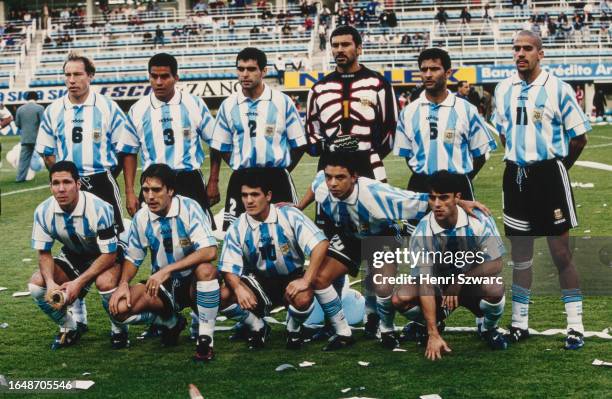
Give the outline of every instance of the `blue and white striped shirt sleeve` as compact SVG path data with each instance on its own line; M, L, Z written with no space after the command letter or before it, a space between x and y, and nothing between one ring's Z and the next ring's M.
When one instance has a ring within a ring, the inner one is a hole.
M469 135L468 135L470 151L473 157L478 157L496 149L497 147L495 140L489 132L485 125L484 121L477 111L475 107L471 106L466 110L469 118Z
M315 177L311 186L312 191L315 193L316 193L317 189L322 185L320 184L325 184L325 176L324 171L319 171Z
M31 244L33 249L48 251L52 249L54 243L54 239L48 229L45 222L45 205L49 202L45 202L37 207L34 214L34 220L33 227Z
M119 139L117 146L117 151L120 152L130 154L137 154L140 150L141 145L141 141L139 136L135 125L134 120L135 105L131 107L127 117L126 125L130 127L122 130Z
M412 139L408 135L406 129L406 123L405 118L407 117L406 112L406 107L400 113L396 130L395 141L393 149L393 152L395 155L407 158L412 158L414 154L412 148Z
M196 130L201 139L210 146L213 136L213 132L215 123L208 108L205 103L201 98L197 97L197 101L199 108L200 113L201 121L199 125Z
M213 130L212 137L210 144L211 148L213 148L221 152L232 152L233 143L232 138L232 133L227 120L226 109L225 104L222 104L217 115Z
M291 148L297 148L306 145L307 142L304 128L301 122L299 114L295 106L289 97L287 95L286 100L286 129L287 135L289 142Z
M111 253L116 251L118 242L114 222L114 213L111 205L100 200L96 205L97 227L97 244L101 253Z
M213 246L217 247L217 242L213 234L204 212L198 203L192 200L189 204L190 226L189 236L194 245L194 249L197 250Z
M239 227L240 219L236 219L228 230L226 234L222 251L218 263L218 270L221 272L226 272L241 275L244 268L244 260L240 240Z
M563 124L566 132L570 138L573 138L586 133L592 129L589 121L576 100L575 93L571 86L563 81L561 84L561 93L560 108Z
M307 256L310 256L312 249L322 241L326 240L324 233L306 216L296 208L288 207L287 211L288 217L294 227L294 234L300 248L302 248L304 252Z
M44 112L43 117L40 124L36 144L36 150L37 152L46 156L54 155L56 152L56 143L52 126L51 121L51 106L48 106Z
M118 150L117 145L121 137L126 130L135 134L135 129L124 113L114 101L110 100L109 99L112 115L109 127L110 132L111 136L111 141L116 151Z
M494 107L493 114L491 118L492 122L500 136L505 136L505 126L507 122L504 111L503 97L500 93L502 85L501 83L496 86L494 93Z
M148 212L144 209L141 209L134 217L131 224L128 239L128 245L126 253L126 259L133 263L136 267L140 267L143 262L147 252L148 245L148 241L144 233L144 228L141 232L139 225L144 222L146 229L146 221L142 220L146 218L139 217L142 212Z
M497 259L501 257L505 254L505 248L494 220L491 216L485 215L479 211L475 211L482 225L482 231L480 232L478 237L480 241L479 245L479 249L484 252L484 257L485 261L489 261Z

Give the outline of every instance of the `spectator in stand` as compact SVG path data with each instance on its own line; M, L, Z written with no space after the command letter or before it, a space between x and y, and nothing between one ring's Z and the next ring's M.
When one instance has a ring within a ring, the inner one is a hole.
M593 105L595 108L596 117L603 117L605 113L605 109L607 104L607 101L604 93L602 89L600 87L596 92L593 99Z
M304 27L306 31L311 31L314 27L314 21L312 17L308 16L305 19L304 23Z
M357 20L357 26L360 28L366 28L368 19L368 16L365 9L363 8L362 8L356 18Z
M575 94L576 96L576 100L582 110L584 111L584 92L582 88L582 86L578 85L576 88Z
M260 33L260 30L258 26L253 26L250 30L250 34L251 38L257 38Z
M407 92L402 92L398 98L398 111L401 111L409 102L409 100Z
M380 14L379 18L380 26L384 28L385 28L389 27L389 13L385 10Z
M483 22L480 33L481 35L484 34L493 32L494 11L493 10L490 4L491 3L486 3L483 10Z
M578 15L574 15L573 19L572 28L573 26L572 35L572 39L576 46L580 46L582 43L582 31L584 27L584 24L582 18Z
M393 28L397 27L398 22L397 19L396 13L392 10L388 13L388 21L389 27Z
M274 63L274 67L277 72L277 76L278 82L281 85L285 84L284 83L284 77L286 66L286 62L282 56L281 54L278 54L276 59Z
M70 18L70 13L67 7L60 12L60 20L63 22L68 22Z
M437 22L438 34L442 36L446 36L448 35L447 22L449 17L444 8L445 7L439 7L438 11L434 17Z
M153 43L155 46L159 44L161 44L163 47L165 44L164 30L158 25L156 26L155 35L153 41Z
M327 27L328 29L331 24L331 11L328 6L323 6L323 8L320 14L320 24L325 25L326 25L326 29Z
M370 0L367 5L366 8L367 14L373 16L377 15L376 14L377 8L380 4L378 1L374 0Z
M292 31L292 29L288 22L285 22L285 23L282 27L281 31L284 36L288 36L291 35Z
M340 26L348 26L349 24L349 18L348 11L344 10L338 15L338 21L337 25Z
M326 49L327 37L327 30L324 24L319 24L318 28L319 46L320 51L324 51Z
M406 33L401 37L400 44L405 45L410 45L411 43L411 38L410 34Z
M600 0L599 9L601 14L603 14L603 16L608 16L612 15L612 7L609 2L608 0L602 0L601 2Z
M458 82L457 87L457 91L456 96L463 99L467 101L469 101L468 96L470 92L470 85L467 81L463 80L462 80Z
M285 20L283 19L287 18L287 14L286 11L281 10L277 15L277 19L280 20Z
M460 15L461 22L457 32L458 35L471 35L470 23L472 17L467 7L463 7L461 12Z

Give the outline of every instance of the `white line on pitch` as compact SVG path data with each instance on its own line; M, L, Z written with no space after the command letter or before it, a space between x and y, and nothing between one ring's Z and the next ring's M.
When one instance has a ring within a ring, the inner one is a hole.
M17 190L1 194L1 197L9 196L11 195L18 194L26 192L39 190L44 188L48 188L50 186L48 185L40 185L42 186L38 186L25 189Z

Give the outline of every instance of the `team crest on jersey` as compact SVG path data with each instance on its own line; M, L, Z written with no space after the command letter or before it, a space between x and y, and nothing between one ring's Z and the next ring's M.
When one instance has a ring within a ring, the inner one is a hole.
M543 117L544 112L544 108L535 108L533 111L532 116L532 120L535 122L541 122Z
M191 135L191 129L189 128L184 128L183 131L183 135L185 139L189 139Z
M444 133L444 141L450 143L454 142L455 133L455 129L446 129Z
M280 250L284 256L288 255L289 253L289 244L287 243L283 243L279 245Z
M102 138L102 135L101 130L93 130L93 138L94 142L100 142Z
M369 231L369 224L367 223L361 223L358 229L360 233L366 232Z
M179 239L179 243L182 248L186 248L192 246L192 244L191 240L187 237L180 237Z
M276 126L273 124L270 124L266 125L265 135L268 137L270 137L274 136L275 132L275 130Z

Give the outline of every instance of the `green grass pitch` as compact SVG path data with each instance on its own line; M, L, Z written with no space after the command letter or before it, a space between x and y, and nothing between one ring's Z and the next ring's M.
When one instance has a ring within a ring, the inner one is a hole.
M284 333L276 324L271 340L264 350L250 353L242 343L229 343L227 332L218 332L215 338L216 360L209 364L196 366L190 360L194 347L184 333L177 348L161 349L157 340L145 341L135 340L143 327L131 328L132 348L113 352L108 341L109 323L94 288L87 298L90 330L76 347L54 352L48 349L57 328L37 309L30 297L12 298L12 292L26 290L28 278L37 267L36 254L30 247L33 209L50 194L47 188L10 194L15 191L47 185L47 173L40 172L32 181L22 184L14 183L15 172L5 160L0 173L1 202L0 231L0 285L9 288L0 293L0 323L8 323L9 327L0 330L0 373L10 379L92 379L96 385L79 395L98 398L151 397L187 397L187 385L194 382L206 398L335 398L357 396L384 398L414 398L424 394L438 393L442 398L465 398L518 397L537 398L562 397L609 398L612 391L612 376L609 369L590 365L595 358L612 362L612 341L590 338L581 351L562 351L562 336L535 337L504 352L492 352L471 333L446 333L445 337L454 352L434 364L423 357L423 349L412 344L402 344L407 352L385 352L374 342L362 340L360 331L356 331L357 344L351 349L335 353L322 353L320 343L311 343L297 353L284 350ZM612 237L612 174L606 171L576 166L570 172L573 182L594 183L595 188L574 188L580 226L571 233L576 236L608 237ZM545 243L539 239L535 281L548 294L536 296L530 312L530 326L535 329L564 328L565 320L555 271L548 264ZM502 151L498 150L489 160L475 182L476 196L491 208L502 232L501 201ZM587 331L599 331L612 326L612 297L587 295L584 305L584 322ZM612 127L595 127L580 160L612 164ZM385 162L391 184L404 187L410 175L403 159L389 157ZM293 176L299 191L303 192L314 176L316 160L305 155ZM580 266L580 272L589 281L599 280L592 270L610 275L612 270L593 257ZM473 318L466 310L459 310L450 317L448 326L473 326ZM274 368L283 363L297 364L305 360L315 362L314 367L276 373ZM1 141L5 153L19 140L14 137L1 137ZM220 182L223 196L229 173L228 167L224 166ZM510 324L510 299L501 326ZM149 271L143 266L139 276L145 278ZM358 361L371 362L368 367L358 366ZM396 325L404 324L403 317L397 316ZM351 387L351 391L342 394L342 389ZM44 397L55 397L61 394L53 393ZM607 293L611 293L612 285L607 285ZM92 373L84 378L83 372Z

